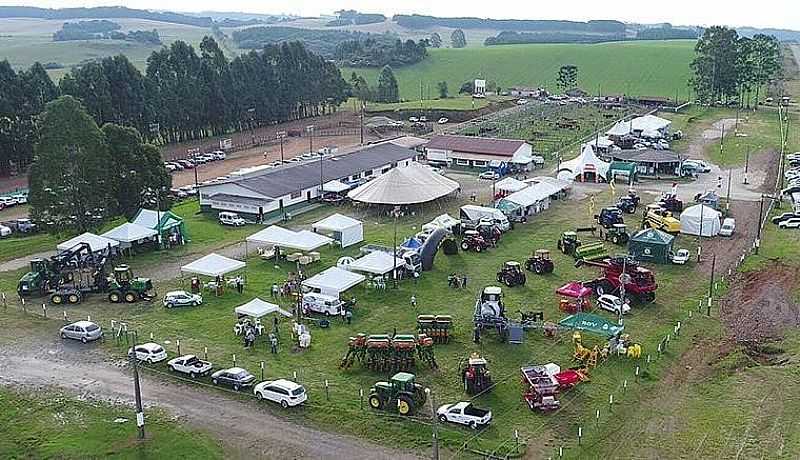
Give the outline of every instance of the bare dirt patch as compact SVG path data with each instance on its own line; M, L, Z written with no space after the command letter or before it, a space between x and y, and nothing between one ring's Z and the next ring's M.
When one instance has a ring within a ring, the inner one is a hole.
M712 269L712 257L716 255L715 276L719 279L720 275L727 274L729 269L734 270L737 262L744 252L752 246L757 230L760 203L747 201L731 201L730 215L736 219L736 230L731 237L721 237L705 238L701 241L702 251L701 263L696 266L705 276L709 276Z
M792 290L800 280L800 267L791 266L776 260L762 268L764 269L738 274L731 282L731 286L727 296L721 300L720 316L732 337L739 343L761 343L781 338L785 329L800 326L800 305L795 301Z
M728 118L719 120L713 123L711 128L703 131L702 135L702 139L707 141L719 139L723 136L723 130L726 134L733 129L737 122L736 118Z

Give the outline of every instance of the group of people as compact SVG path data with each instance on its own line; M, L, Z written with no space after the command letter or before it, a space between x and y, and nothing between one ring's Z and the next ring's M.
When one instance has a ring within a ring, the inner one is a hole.
M448 287L455 288L466 288L468 280L466 274L462 274L460 277L457 273L453 273L448 276Z
M305 280L305 275L301 272L296 273L290 273L288 279L281 285L274 283L271 287L271 296L274 298L284 297L292 295L293 293L300 292L302 282Z

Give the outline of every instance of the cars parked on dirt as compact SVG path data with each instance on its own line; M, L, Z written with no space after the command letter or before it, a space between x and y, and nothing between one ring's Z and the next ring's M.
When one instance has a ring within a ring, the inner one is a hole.
M710 166L702 160L692 159L688 159L683 162L682 165L693 167L697 172L702 173L707 173L711 172Z
M211 376L212 381L215 385L219 385L231 387L233 390L238 391L241 389L253 386L256 378L245 369L237 367L233 367L214 372Z
M630 312L631 308L628 302L621 299L617 296L609 294L604 294L598 297L598 307L616 314L626 314Z
M10 196L2 196L4 197L0 197L0 209L16 206L19 202L14 198Z
M481 173L478 175L479 179L492 180L496 180L500 179L500 174L494 171L485 171Z
M13 232L11 228L7 226L0 224L0 238L11 236Z
M140 361L146 362L151 364L163 361L167 359L167 354L165 349L159 344L152 342L136 345L128 350L128 357L134 357Z
M212 363L200 359L194 355L186 355L174 358L168 361L168 367L171 371L186 374L193 378L210 373L213 368Z
M441 124L445 124L449 122L449 119L446 117L442 117L438 119L437 123L441 125Z
M732 236L735 230L735 218L725 218L722 223L719 233L720 236L726 236L728 237Z
M778 216L773 217L770 221L774 224L778 224L783 221L793 218L800 218L800 214L797 214L793 212L785 212Z
M191 306L199 306L204 302L201 294L193 294L183 290L179 290L177 291L171 291L166 294L163 300L164 307L169 308Z
M449 422L468 426L473 429L477 429L484 427L490 423L492 419L492 415L491 411L477 408L470 402L460 402L452 404L446 404L439 407L437 411L437 416L440 422L445 423Z
M83 343L88 343L86 342L97 340L103 337L103 332L100 326L93 322L85 320L72 323L62 327L60 330L60 335L62 339L68 339L79 340Z
M307 394L305 388L301 385L292 381L284 379L280 379L272 381L263 381L254 386L254 394L260 400L265 400L274 402L279 404L284 408L293 407L304 403L307 399Z

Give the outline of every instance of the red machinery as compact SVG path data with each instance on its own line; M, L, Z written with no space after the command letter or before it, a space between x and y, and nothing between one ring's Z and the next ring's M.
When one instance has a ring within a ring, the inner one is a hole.
M593 289L597 295L616 293L620 290L620 286L624 283L625 294L645 302L653 302L655 298L655 292L658 286L652 271L640 266L638 262L628 257L617 257L606 259L600 262L584 260L577 260L576 265L586 264L602 268L601 276L592 281L584 282L583 285Z
M548 372L545 366L538 365L536 366L527 366L521 368L522 378L522 382L524 389L523 398L532 410L549 411L556 410L561 407L558 398L560 385L556 378Z
M573 281L557 289L556 293L562 296L559 303L559 309L566 313L572 314L585 311L591 311L591 306L590 297L592 293L592 289L583 285L582 283Z

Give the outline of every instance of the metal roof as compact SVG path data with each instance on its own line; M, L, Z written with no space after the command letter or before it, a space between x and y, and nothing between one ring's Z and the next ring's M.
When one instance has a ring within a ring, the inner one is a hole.
M465 136L443 135L437 135L426 145L426 149L436 149L460 152L512 157L520 147L527 143L523 140L489 138Z
M268 198L266 199L261 199L241 196L221 193L217 193L208 197L209 200L213 201L229 203L234 203L252 206L261 206L274 200Z
M650 163L677 163L681 162L680 156L673 152L664 150L655 150L650 149L646 150L629 150L613 151L609 154L616 160Z

